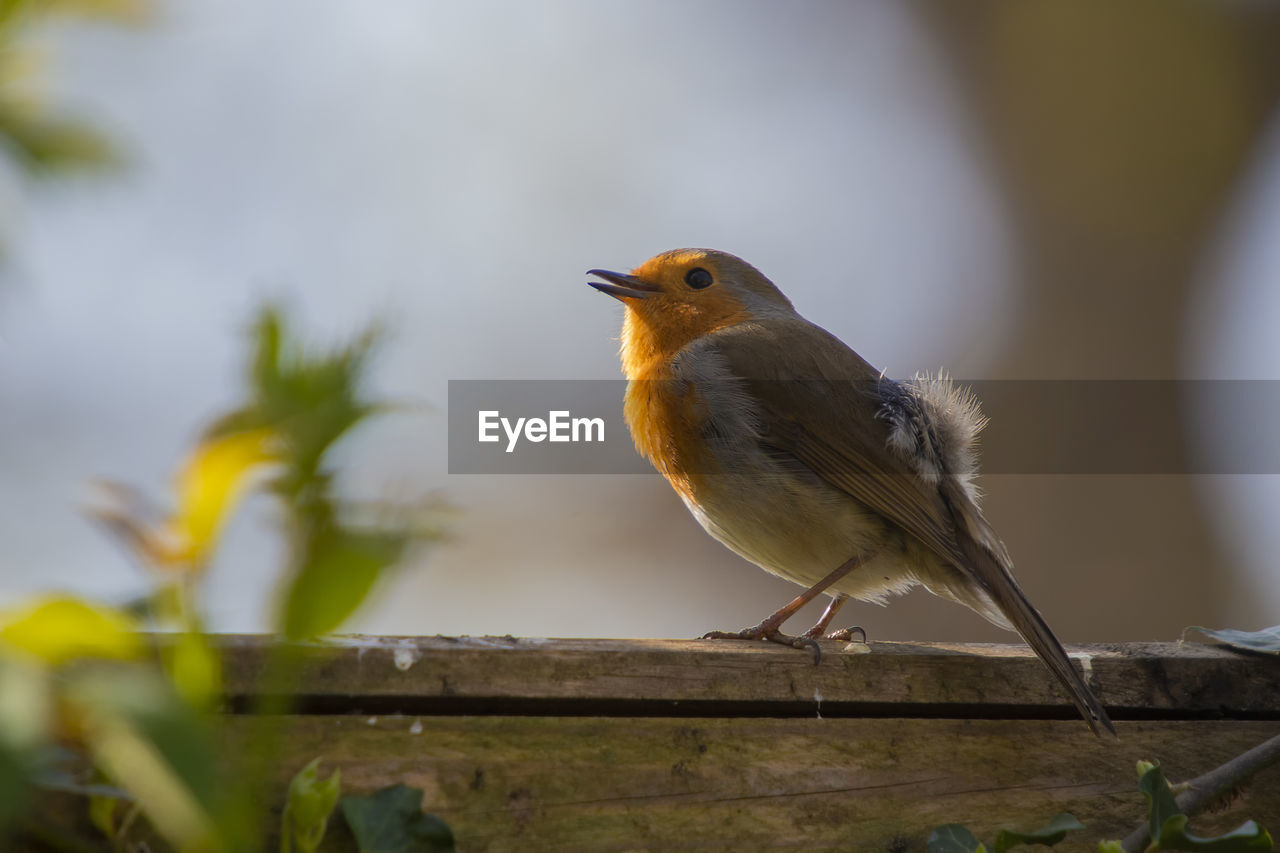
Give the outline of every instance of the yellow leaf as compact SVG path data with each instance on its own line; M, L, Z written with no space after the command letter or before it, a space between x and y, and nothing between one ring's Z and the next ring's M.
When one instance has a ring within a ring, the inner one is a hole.
M157 525L146 518L144 508L131 490L115 484L101 483L106 503L91 511L146 561L162 569L183 572L195 572L202 568L216 544L222 528L258 473L277 459L276 432L263 428L218 435L206 439L188 456L176 479L177 507L172 516Z
M79 599L65 596L44 596L0 615L0 650L18 650L54 666L75 658L102 658L124 660L138 658L143 650L136 623L125 614L113 609L94 605Z
M253 475L277 458L274 430L264 428L227 434L207 439L189 456L177 479L178 509L166 526L165 538L173 545L164 563L201 564L212 549L225 522L246 491Z

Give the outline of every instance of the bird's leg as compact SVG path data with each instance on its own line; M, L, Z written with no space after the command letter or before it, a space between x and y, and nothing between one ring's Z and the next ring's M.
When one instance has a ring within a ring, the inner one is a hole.
M804 606L828 588L876 553L872 552L848 560L813 586L755 626L736 632L713 631L703 635L703 639L737 639L758 640L763 639L800 649L808 647L813 649L816 661L820 659L821 651L815 639L807 634L797 637L783 634L780 630L782 624ZM845 597L838 596L828 610L832 616Z
M816 623L801 636L812 639L817 639L822 637L827 627L835 615L849 598L842 593L833 596L831 600Z
M810 639L817 639L824 636L826 630L835 615L850 597L845 594L841 593L832 597L831 601L817 622L801 636ZM866 631L860 627L849 627L825 635L826 639L841 640L851 643L853 632L860 632L862 636L862 642L866 642Z

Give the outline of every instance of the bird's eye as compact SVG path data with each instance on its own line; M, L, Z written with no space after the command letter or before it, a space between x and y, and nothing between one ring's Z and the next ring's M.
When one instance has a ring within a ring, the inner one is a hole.
M710 286L713 282L713 275L704 268L696 267L689 270L684 277L685 284L694 289L702 289Z

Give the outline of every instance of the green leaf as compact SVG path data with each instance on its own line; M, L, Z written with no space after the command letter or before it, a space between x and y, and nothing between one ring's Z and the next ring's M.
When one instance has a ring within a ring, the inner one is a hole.
M1097 853L1125 853L1122 842L1116 840L1100 841L1097 849Z
M1037 844L1051 847L1062 841L1068 831L1080 830L1086 828L1070 813L1062 813L1053 818L1049 823L1037 829L1025 833L1009 830L1002 830L997 834L993 848L993 853L1002 853L1019 844Z
M1253 821L1248 821L1229 833L1213 837L1200 837L1187 832L1188 816L1181 814L1170 817L1163 825L1158 838L1158 850L1201 851L1205 853L1253 853L1257 851L1270 851L1274 848L1272 840L1267 832Z
M1180 813L1173 795L1160 767L1157 763L1151 766L1142 776L1138 787L1150 802L1149 829L1155 850L1203 851L1207 853L1249 853L1253 851L1271 851L1272 840L1266 831L1251 820L1225 835L1213 837L1199 837L1187 832L1188 817Z
M92 129L76 122L33 115L28 111L0 102L0 138L28 172L34 175L43 175L76 169L99 169L116 164L119 158L107 141Z
M423 813L421 809L423 794L421 790L401 785L396 785L381 789L368 797L347 796L342 799L341 805L344 818L355 836L361 853L451 853L455 850L452 832L438 816Z
M332 496L332 474L327 464L328 451L352 428L383 408L363 400L360 388L368 359L381 333L373 327L345 347L312 352L293 335L279 306L266 306L253 325L254 353L250 363L250 402L210 427L210 438L266 429L278 440L280 471L270 488L285 504L289 524L290 567L282 598L279 623L285 636L294 640L316 637L336 630L367 597L383 570L400 559L409 543L425 536L402 522L354 526Z
M326 524L326 529L316 535L308 545L302 566L295 572L285 599L282 622L285 635L292 640L312 638L335 631L365 600L382 571L400 559L407 543L407 537L396 533L367 533L351 532Z
M91 823L108 839L113 839L116 834L116 812L121 800L115 797L96 795L91 795L88 799L88 810Z
M14 749L8 744L0 741L0 838L4 838L6 828L25 808L30 788L30 778L34 770L27 754Z
M1213 630L1198 626L1191 626L1185 631L1197 631L1230 646L1247 651L1275 654L1280 654L1280 626L1273 627L1253 632L1230 629Z
M0 0L0 30L8 26L15 20L28 4L26 0Z
M173 644L164 649L164 662L172 682L179 693L192 707L202 710L213 710L222 697L222 681L221 658L210 642L210 635L188 631L176 635Z
M34 661L0 655L0 838L4 837L4 827L19 815L24 807L31 782L40 769L41 757L52 734L52 722L55 712L50 679L47 672Z
M1140 762L1139 768L1147 767L1139 780L1139 789L1145 796L1149 803L1148 830L1152 839L1158 839L1162 828L1169 819L1180 813L1169 785L1159 764Z
M286 805L282 816L281 837L281 853L290 853L295 843L300 853L315 853L324 837L329 817L337 802L340 792L340 771L336 770L327 780L319 780L318 768L321 758L317 757L295 775L290 784Z
M986 848L967 828L960 824L949 824L933 829L928 839L928 853L986 853Z
M381 333L373 327L347 346L327 352L310 353L289 332L279 307L269 306L262 311L254 327L255 350L250 375L253 402L214 426L214 432L266 427L279 431L285 440L288 455L286 472L277 483L277 491L294 502L305 499L304 491L322 474L321 462L325 452L356 424L379 409L359 398L359 387L365 365Z

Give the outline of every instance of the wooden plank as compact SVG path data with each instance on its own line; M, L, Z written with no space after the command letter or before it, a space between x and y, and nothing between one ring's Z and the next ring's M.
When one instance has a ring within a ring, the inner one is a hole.
M1090 830L1061 850L1089 850L1085 842L1126 835L1146 813L1133 770L1138 759L1160 760L1173 780L1197 776L1280 732L1280 660L1196 644L1095 645L1070 649L1116 718L1119 741L1095 739L1038 660L1024 646L825 642L820 664L805 653L769 644L716 641L351 637L287 647L300 667L287 683L265 684L264 675L282 649L263 637L217 637L226 654L228 705L218 724L228 755L262 754L275 777L268 801L282 806L288 778L315 756L341 770L345 793L364 793L399 782L424 789L424 807L443 816L456 831L460 851L800 850L921 851L933 826L960 821L988 839L1001 826L1030 828L1064 810L1076 814ZM1265 770L1224 812L1195 820L1204 833L1227 829L1250 817L1280 828L1280 767ZM265 718L243 713L277 690L287 694L292 712ZM338 819L322 849L350 852L353 842ZM269 750L263 728L276 734Z
M303 713L285 718L276 783L281 794L289 773L316 756L342 769L345 789L361 793L400 781L425 790L425 806L450 821L464 851L549 850L923 850L931 828L960 821L987 838L1004 826L1035 827L1061 811L1073 811L1090 829L1066 850L1130 832L1146 812L1134 772L1137 759L1161 760L1172 780L1201 774L1280 731L1280 661L1197 644L1090 646L1071 649L1118 720L1119 742L1094 739L1034 655L1023 646L886 643L826 645L818 666L805 653L767 644L670 640L582 640L350 637L297 649L305 665L296 689ZM1280 824L1280 769L1270 768L1223 812L1196 820L1203 832L1229 829L1248 817ZM228 684L242 708L260 687L266 652L261 638L229 637ZM263 721L233 714L223 720L228 737L242 738ZM325 849L353 849L338 828Z
M1196 776L1277 733L1275 722L1175 721L1118 723L1120 741L1096 740L1078 722L909 719L831 719L520 717L305 716L289 718L279 757L276 802L281 802L288 775L315 756L323 756L326 770L340 766L346 792L368 791L399 781L425 790L424 806L449 821L463 851L800 850L921 851L932 827L961 821L989 840L1003 826L1030 828L1065 810L1074 813L1089 829L1056 850L1093 850L1083 842L1127 835L1146 813L1134 770L1137 759L1160 759L1172 780ZM1227 830L1249 817L1280 826L1280 767L1271 767L1221 813L1198 818L1192 825L1207 831ZM243 737L262 721L239 716L224 721L228 736ZM354 850L340 825L327 841L324 850Z
M310 711L396 711L422 714L465 713L782 716L792 715L861 716L1046 717L1072 719L1077 715L1055 682L1029 649L1022 645L874 643L869 645L826 642L819 665L806 653L766 643L670 640L555 640L502 637L347 637L297 648L304 665L302 679L292 687ZM1235 653L1205 644L1128 644L1070 647L1097 692L1116 718L1169 719L1206 716L1248 719L1280 719L1280 658ZM260 691L267 645L261 637L228 636L219 640L228 653L228 692L242 699Z

